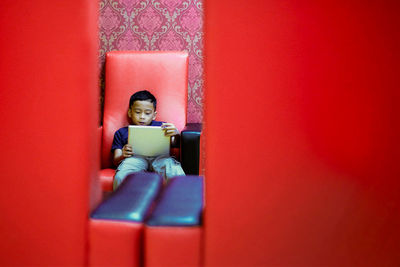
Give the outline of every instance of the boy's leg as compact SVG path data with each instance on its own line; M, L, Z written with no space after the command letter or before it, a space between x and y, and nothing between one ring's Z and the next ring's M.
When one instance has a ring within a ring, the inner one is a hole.
M123 160L118 167L115 174L113 184L113 190L114 190L120 185L127 175L135 172L146 171L148 168L148 162L145 158L138 156L133 156Z
M185 175L180 163L176 160L173 158L169 156L160 156L156 158L155 158L153 162L151 164L152 169L156 172L163 176L166 180L175 176Z

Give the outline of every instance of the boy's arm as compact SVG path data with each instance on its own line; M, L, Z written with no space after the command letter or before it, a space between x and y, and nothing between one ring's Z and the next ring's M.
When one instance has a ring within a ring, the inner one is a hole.
M174 124L170 123L164 123L163 122L162 127L165 133L165 136L170 136L171 138L171 145L174 146L177 141L178 138L176 138L179 134L179 130L176 128Z
M114 152L113 162L115 166L118 166L121 162L123 160L126 158L133 156L133 150L132 145L128 144L127 144L121 149L115 149Z

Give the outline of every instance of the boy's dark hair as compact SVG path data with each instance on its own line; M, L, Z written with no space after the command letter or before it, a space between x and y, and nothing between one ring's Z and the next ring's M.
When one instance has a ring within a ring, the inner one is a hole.
M150 100L151 103L153 103L154 109L155 110L156 110L156 106L157 102L155 96L148 91L146 90L141 90L143 91L139 91L133 94L130 98L129 105L129 109L133 104L134 102L138 100L141 101L146 100Z

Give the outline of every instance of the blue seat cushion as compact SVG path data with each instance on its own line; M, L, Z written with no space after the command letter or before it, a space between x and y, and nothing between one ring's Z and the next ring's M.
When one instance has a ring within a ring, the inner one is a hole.
M91 215L91 218L100 219L107 219L128 221L143 222L152 204L157 197L162 187L162 177L156 173L140 172L128 175L115 192L112 193L108 199L107 199L97 207Z
M201 224L201 217L203 206L203 177L195 176L179 176L171 179L161 195L159 201L147 223L147 225L154 226L197 226Z

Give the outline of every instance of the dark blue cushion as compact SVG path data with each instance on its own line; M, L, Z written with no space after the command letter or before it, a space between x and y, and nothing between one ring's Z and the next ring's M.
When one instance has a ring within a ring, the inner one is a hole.
M171 179L161 195L158 203L147 223L147 225L154 226L196 226L201 224L201 217L203 206L203 177L195 176L180 176Z
M108 219L130 221L139 222L143 222L153 202L158 195L162 187L162 177L155 173L140 172L128 175L115 192L99 206L91 215L92 218L101 219Z

